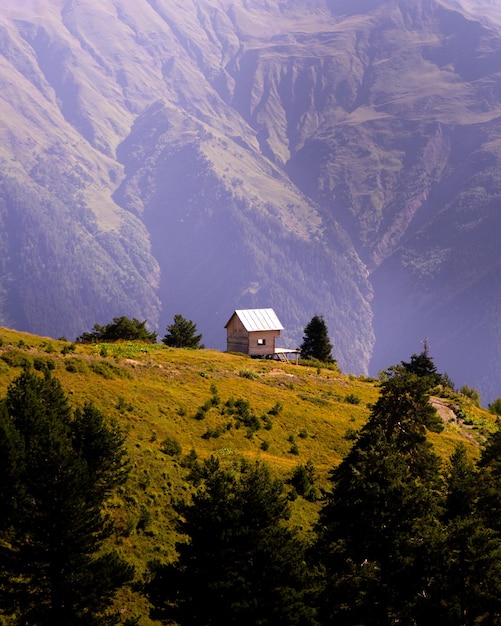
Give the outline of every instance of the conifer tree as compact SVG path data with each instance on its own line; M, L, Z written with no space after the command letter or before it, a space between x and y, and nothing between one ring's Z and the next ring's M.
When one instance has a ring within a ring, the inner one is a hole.
M102 415L89 405L74 418L67 399L59 383L47 370L44 378L28 370L12 383L1 406L0 447L9 451L17 449L1 467L2 496L11 495L7 514L0 529L0 593L3 600L0 610L4 615L15 615L14 623L43 626L92 625L116 623L116 619L106 612L118 587L131 578L133 570L114 553L102 551L103 542L113 529L102 510L105 499L116 485L123 482L126 476L126 459L123 449L123 438L118 429L106 425Z
M167 332L162 341L166 346L181 348L204 348L200 343L202 338L202 334L197 334L197 329L196 325L193 321L185 319L181 314L174 315L173 323L166 328Z
M443 543L436 560L437 570L434 577L436 588L431 593L427 616L423 615L424 623L428 623L430 618L444 624L457 624L462 625L496 623L501 612L501 540L497 531L490 527L485 517L481 495L483 487L481 474L468 457L465 445L459 444L451 457L446 476L446 488L443 512Z
M303 342L300 347L301 358L306 359L314 359L328 363L333 363L332 353L333 347L329 339L327 326L322 316L315 315L306 326L304 330Z
M197 476L203 475L203 480L193 497L193 502L180 507L181 520L180 529L187 537L187 542L178 544L178 561L170 566L153 566L153 578L148 588L148 592L160 615L174 620L182 626L239 624L249 626L258 624L284 626L314 624L313 613L306 600L309 578L304 558L304 546L295 533L284 524L288 516L288 504L281 481L272 478L264 464L245 465L240 475L220 467L219 462L212 458L197 471Z
M427 385L401 364L389 370L387 381L381 385L381 395L348 455L332 473L332 490L320 514L318 528L318 555L324 569L325 585L320 595L322 618L325 623L360 624L377 626L395 623L413 623L424 599L428 596L430 583L428 576L434 555L437 523L441 503L439 462L426 438L427 427L438 429L438 424L428 400Z

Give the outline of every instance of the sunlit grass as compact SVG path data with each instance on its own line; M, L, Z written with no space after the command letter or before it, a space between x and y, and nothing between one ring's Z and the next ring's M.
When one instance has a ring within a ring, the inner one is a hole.
M10 382L21 373L24 363L40 369L50 363L52 373L59 378L71 403L75 407L91 401L111 419L116 419L127 434L126 444L131 458L131 471L128 483L109 503L110 511L116 520L118 531L113 540L116 547L135 565L139 579L149 560L174 558L176 540L174 502L189 497L190 492L184 458L194 450L200 460L214 454L225 464L236 463L240 457L265 461L282 478L287 479L297 465L311 461L316 469L318 491L328 488L328 473L346 454L370 413L370 407L378 398L378 383L369 379L346 375L317 363L287 364L210 350L173 349L163 345L128 342L113 344L83 345L0 329L0 393L4 394ZM459 441L466 441L473 455L477 454L483 431L492 427L495 419L487 411L465 404L466 412L473 422L466 431L463 424L447 424L444 432L430 437L438 453L447 459ZM291 523L309 533L319 508L320 502L307 502L300 497L293 501ZM144 601L131 592L124 592L121 597L132 612L144 614ZM238 401L248 406L250 427L231 411ZM166 454L165 441L170 441L172 450L179 446L180 454Z

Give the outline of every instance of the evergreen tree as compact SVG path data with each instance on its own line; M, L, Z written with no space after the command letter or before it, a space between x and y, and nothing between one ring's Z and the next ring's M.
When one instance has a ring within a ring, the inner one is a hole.
M332 353L333 347L329 339L327 326L322 316L315 315L306 326L304 330L303 342L300 347L301 358L308 359L314 359L328 363L333 363Z
M204 348L200 343L203 334L197 334L197 328L195 323L190 320L186 320L181 314L176 314L174 317L173 324L166 326L167 333L162 340L164 344L171 347L184 348Z
M155 343L158 335L154 332L149 332L146 328L146 320L140 322L137 318L130 319L125 316L113 318L113 322L103 326L95 323L92 332L86 332L76 339L81 343L94 343L124 341L141 341L147 343Z
M436 570L433 576L434 582L429 598L427 613L422 615L422 623L427 623L431 620L436 620L445 625L469 626L475 624L492 624L497 623L501 614L501 541L498 533L487 525L479 505L482 488L480 474L469 457L464 444L459 444L451 457L445 480L445 495L442 519L443 540L436 557Z
M122 449L123 437L116 428L106 426L102 415L95 409L88 406L74 418L66 397L59 383L47 370L44 378L26 370L9 388L1 409L0 447L9 450L17 448L16 455L10 454L9 461L1 466L2 497L11 490L8 514L0 530L0 593L3 600L0 610L2 614L16 616L11 623L59 626L94 625L118 622L113 616L105 614L118 588L132 577L132 570L115 554L102 551L103 542L113 528L102 512L104 500L116 484L123 482L126 476L126 459Z
M501 397L498 397L491 403L488 406L489 411L493 414L499 416L501 415Z
M187 542L178 544L178 561L171 566L153 566L154 577L148 588L150 598L163 616L174 620L181 625L269 625L314 624L312 610L307 606L306 594L309 584L309 577L304 558L304 547L295 532L287 527L288 505L281 481L272 478L264 465L244 466L241 475L221 468L215 459L211 459L196 473L203 476L203 481L194 495L192 503L181 505L179 511L181 515L180 529L187 537Z
M332 473L332 492L328 497L319 517L317 553L324 569L325 584L320 594L322 616L325 623L380 625L401 623L412 624L423 609L421 605L429 595L430 581L429 576L436 551L438 518L441 500L439 462L426 438L427 427L438 428L433 409L428 402L427 383L401 365L390 369L388 380L382 384L380 398L372 409L370 417L348 455Z
M438 372L431 356L430 358L428 345L425 341L425 345L423 350L419 355L413 354L411 357L409 362L402 362L401 364L407 372L416 374L421 380L427 380L429 388L433 388L434 387L442 382L442 377Z

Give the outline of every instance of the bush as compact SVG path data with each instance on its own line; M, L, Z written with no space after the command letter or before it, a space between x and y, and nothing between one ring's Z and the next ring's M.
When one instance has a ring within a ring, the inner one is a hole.
M498 416L501 416L501 397L500 397L496 399L492 402L492 403L488 405L488 408L491 413Z
M463 385L459 390L459 393L469 398L475 406L480 407L481 400L480 399L480 394L478 390L467 385Z
M181 465L182 467L190 469L194 467L194 466L198 461L198 456L197 452L193 449L191 449L189 453L182 458Z
M321 494L315 485L316 477L316 473L315 468L311 460L304 465L300 464L294 469L291 478L286 481L293 487L294 494L302 497L309 501L314 502L321 498Z
M170 437L166 437L162 443L160 447L161 451L165 454L169 456L178 456L181 454L182 450L181 446L178 441Z
M349 441L353 441L357 439L358 435L358 432L354 429L350 427L346 429L344 436L345 439Z
M118 367L106 362L101 362L97 361L90 364L90 369L95 373L101 376L106 379L112 380L116 378L130 378L130 374L129 374L124 370Z
M254 380L258 378L258 374L251 370L240 370L239 375L240 377L252 380Z
M348 394L345 398L345 402L351 404L356 405L360 404L361 400L359 397L351 393L352 394Z
M266 430L271 430L273 426L273 422L269 415L263 415L261 418L263 422L265 431Z
M9 350L1 355L1 359L10 367L16 367L25 368L33 366L33 360L21 351L19 350Z
M53 360L48 358L49 359L38 358L38 357L34 359L33 364L34 369L38 371L53 370L56 368L56 364Z
M68 372L75 373L87 373L88 369L86 362L79 358L74 357L67 360L65 364L65 367Z
M121 396L119 396L117 401L116 408L118 410L122 412L125 411L132 412L135 408L129 403Z
M283 406L280 402L276 402L275 404L268 412L269 415L274 415L274 416L278 415L282 412L283 408Z

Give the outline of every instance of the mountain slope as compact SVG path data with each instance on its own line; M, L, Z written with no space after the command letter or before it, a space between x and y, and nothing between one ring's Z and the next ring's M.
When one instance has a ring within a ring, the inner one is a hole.
M40 0L8 0L0 18L0 153L3 181L0 191L0 240L6 253L0 260L0 319L6 324L47 334L73 336L122 314L146 319L159 333L177 312L195 320L207 345L224 349L224 325L234 308L273 306L286 328L283 343L292 347L300 342L304 326L315 313L324 314L342 369L355 372L374 371L419 350L419 342L427 337L440 369L446 370L459 385L466 381L480 388L485 402L497 395L501 335L496 314L499 290L496 272L500 256L496 244L501 103L499 10L486 0L383 0L367 1L191 0L55 0L48 5Z
M187 461L194 456L202 460L214 455L223 466L234 466L239 458L266 462L274 474L287 480L298 465L314 464L316 490L329 489L328 474L350 450L355 434L365 423L378 396L378 385L366 378L343 375L332 369L273 362L209 350L172 349L162 345L121 342L114 344L78 345L0 328L0 398L4 397L9 384L21 374L26 363L41 371L47 366L60 382L73 408L82 407L90 401L110 420L115 420L126 435L126 445L131 461L131 473L126 485L109 502L108 511L117 524L117 533L109 540L119 553L136 566L136 580L141 581L149 560L172 560L177 539L175 503L186 499L190 492ZM480 443L487 432L495 429L495 417L459 395L453 398L435 398L434 403L445 417L443 433L429 433L430 441L439 456L447 460L459 442L464 442L473 459L478 456ZM312 502L299 496L291 501L292 524L307 531L316 520L321 501ZM149 618L149 609L138 587L133 591L126 591L119 606L127 609L126 617L140 615L142 626L161 623ZM243 401L254 418L251 422L238 412L237 405ZM451 414L450 406L460 407L456 415Z

